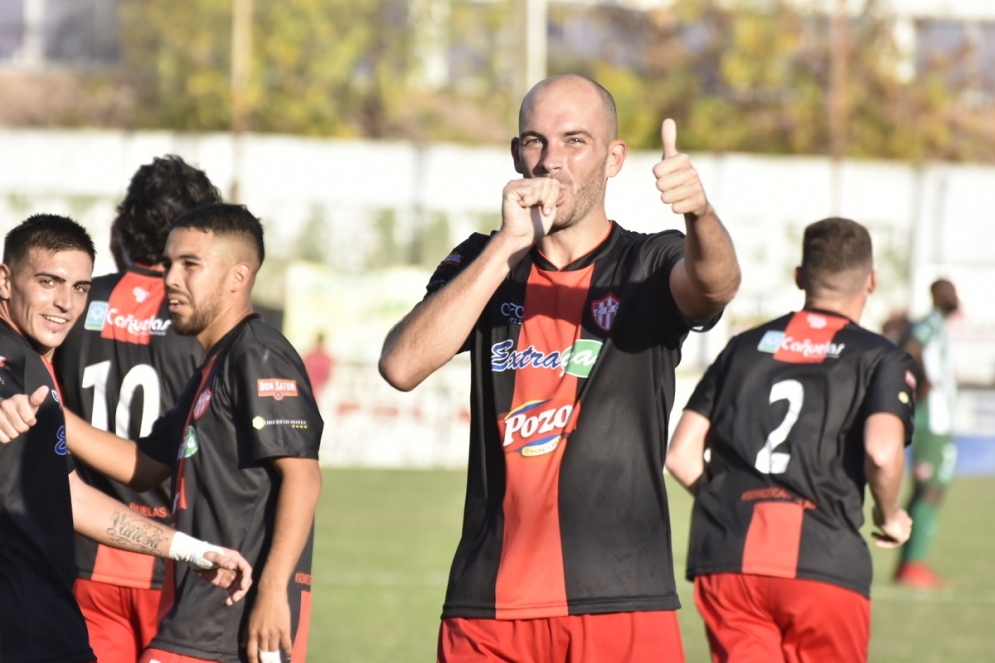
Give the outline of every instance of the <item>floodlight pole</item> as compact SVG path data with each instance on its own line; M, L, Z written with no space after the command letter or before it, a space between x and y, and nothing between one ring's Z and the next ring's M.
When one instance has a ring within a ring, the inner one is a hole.
M523 12L524 22L523 38L524 43L523 94L547 75L548 0L523 0L524 4Z
M835 10L831 20L830 43L830 83L828 99L828 114L830 141L830 153L832 161L831 206L833 215L841 214L842 185L841 178L842 160L846 147L847 101L846 97L847 63L849 48L849 32L847 6L847 0L837 0Z
M232 19L231 81L230 79L232 114L231 128L233 157L231 186L229 196L230 202L238 202L240 195L241 165L242 159L242 135L247 128L249 107L247 90L251 63L251 51L253 0L233 0Z

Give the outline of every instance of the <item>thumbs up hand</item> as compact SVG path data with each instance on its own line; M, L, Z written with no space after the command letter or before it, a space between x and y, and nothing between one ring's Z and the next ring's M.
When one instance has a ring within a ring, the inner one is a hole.
M677 152L676 143L677 131L675 122L668 118L662 123L661 132L663 147L663 158L653 169L657 187L661 194L661 201L670 205L675 214L684 214L687 220L691 221L708 213L710 208L700 179L688 155Z
M31 395L19 394L0 401L0 443L7 443L12 441L37 423L35 415L48 396L49 388L45 386L40 386Z

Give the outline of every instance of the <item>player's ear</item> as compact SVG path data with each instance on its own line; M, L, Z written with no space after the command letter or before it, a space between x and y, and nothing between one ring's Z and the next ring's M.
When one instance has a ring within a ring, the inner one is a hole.
M802 268L799 266L797 266L794 271L794 278L797 288L801 290L805 290L804 280Z
M7 264L0 264L0 299L9 300L11 295L11 290L12 272L10 268Z
M230 288L232 292L237 292L247 288L251 288L252 280L252 270L249 264L244 262L240 262L232 266L229 273Z
M524 176L525 174L520 152L520 147L521 143L520 138L516 136L511 139L510 147L514 165L516 172Z
M627 155L627 144L621 140L614 140L609 145L608 158L606 162L606 177L610 178L616 176L621 169Z
M868 295L872 294L876 290L877 280L876 270L872 269L869 274L867 280L867 286L866 291Z

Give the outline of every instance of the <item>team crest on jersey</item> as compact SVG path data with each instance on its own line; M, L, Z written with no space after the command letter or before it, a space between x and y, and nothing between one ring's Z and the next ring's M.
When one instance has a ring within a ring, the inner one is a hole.
M132 292L135 298L136 302L143 303L147 300L151 293L147 290L136 286Z
M212 393L210 389L205 389L200 395L197 400L194 409L194 419L200 419L209 407L212 397Z
M257 392L259 397L271 397L278 401L280 401L287 397L298 397L297 380L288 380L279 378L257 379Z
M597 325L606 332L610 332L619 308L620 302L613 294L609 293L608 295L601 299L592 302L591 306L594 319Z
M84 324L84 329L91 331L102 331L106 320L108 309L108 302L102 301L92 301L89 305Z

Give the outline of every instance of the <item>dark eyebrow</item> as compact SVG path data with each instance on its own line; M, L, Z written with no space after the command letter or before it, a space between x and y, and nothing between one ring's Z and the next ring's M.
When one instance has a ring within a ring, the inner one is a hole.
M595 137L591 133L585 130L581 129L571 130L564 133L564 136L569 137L580 135L581 136L585 136L592 139Z
M527 130L521 133L520 138L523 139L527 137L533 137L543 139L546 137L539 132L532 130Z
M54 274L42 272L39 272L34 275L37 278L42 277L50 279L58 283L65 283L66 279L60 276Z
M36 279L37 278L41 277L50 279L58 283L62 284L67 282L65 278L51 273L40 272L35 274ZM87 280L75 282L73 287L82 285L85 286L91 286L93 281Z
M203 261L203 258L195 254L183 254L171 259L174 262L180 260ZM169 259L168 256L164 258Z

